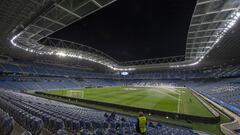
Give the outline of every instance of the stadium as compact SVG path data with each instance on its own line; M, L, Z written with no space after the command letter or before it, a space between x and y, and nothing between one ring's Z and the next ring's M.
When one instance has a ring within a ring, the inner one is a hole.
M240 129L240 0L179 0L165 1L143 0L0 0L0 135L139 135L143 134L148 135L240 135ZM140 118L143 114L146 118L145 133L138 133L142 130Z

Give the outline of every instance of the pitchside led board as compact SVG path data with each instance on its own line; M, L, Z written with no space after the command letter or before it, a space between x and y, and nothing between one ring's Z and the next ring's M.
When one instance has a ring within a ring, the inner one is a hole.
M123 71L125 72L121 72L121 75L125 76L129 74L130 73Z

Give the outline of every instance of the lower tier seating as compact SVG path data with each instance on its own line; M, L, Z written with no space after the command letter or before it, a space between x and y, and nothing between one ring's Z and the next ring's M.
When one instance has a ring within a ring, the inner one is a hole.
M12 133L13 129L14 122L12 117L1 109L0 110L0 134L3 135L10 135Z
M5 111L11 116L23 127L29 131L34 135L39 135L43 128L48 129L50 132L63 135L68 133L72 133L74 134L79 133L82 135L138 135L135 128L136 118L120 115L116 115L113 117L107 112L91 109L76 106L50 100L20 93L15 92L11 91L1 90L0 101L0 107ZM190 128L188 128L161 123L149 121L148 124L148 134L153 135L193 135L198 134L193 132Z

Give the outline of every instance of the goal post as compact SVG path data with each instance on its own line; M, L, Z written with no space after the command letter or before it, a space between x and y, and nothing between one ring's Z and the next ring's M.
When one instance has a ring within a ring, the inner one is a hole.
M66 96L70 97L79 98L83 99L84 97L84 91L80 91L71 90L67 91L67 92Z

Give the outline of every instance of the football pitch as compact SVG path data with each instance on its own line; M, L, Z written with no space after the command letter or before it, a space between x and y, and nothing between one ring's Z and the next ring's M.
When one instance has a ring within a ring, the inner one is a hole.
M186 88L182 88L160 87L161 88L153 87L146 87L124 86L115 86L113 87L91 88L86 88L78 90L56 90L48 91L48 93L53 94L78 98L80 98L97 101L118 104L126 106L136 107L149 109L162 111L179 113L192 115L196 116L211 117L213 116L211 112L192 94L191 90Z

